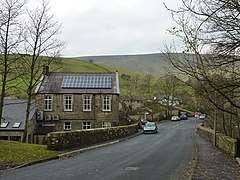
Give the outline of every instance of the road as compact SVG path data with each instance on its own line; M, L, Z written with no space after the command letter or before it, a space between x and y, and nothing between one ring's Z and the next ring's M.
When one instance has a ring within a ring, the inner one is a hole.
M127 180L156 180L181 179L184 175L187 169L192 162L194 153L194 147L192 135L192 131L195 125L195 120L182 120L184 121L171 122L167 122L159 125L159 133L155 134L143 134L119 143L88 151L77 155L68 159L58 160L54 160L19 169L9 171L6 174L0 175L0 180L71 180L77 179L78 180Z

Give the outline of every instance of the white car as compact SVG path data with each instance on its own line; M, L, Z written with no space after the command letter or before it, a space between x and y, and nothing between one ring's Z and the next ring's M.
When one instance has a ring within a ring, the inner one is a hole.
M171 121L179 121L181 119L177 116L172 116L171 119Z
M195 114L194 118L195 116L195 118L199 118L200 115L199 114Z
M206 115L205 114L201 114L199 117L199 119L205 119L206 117Z

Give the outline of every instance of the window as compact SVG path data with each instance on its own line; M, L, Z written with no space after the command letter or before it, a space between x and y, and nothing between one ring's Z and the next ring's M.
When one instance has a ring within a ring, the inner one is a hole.
M52 111L52 95L45 95L44 98L44 110L47 111Z
M9 122L5 122L1 123L1 127L0 125L1 128L6 128L8 126Z
M71 95L65 95L64 98L64 111L72 111L73 109L73 96Z
M71 122L65 122L64 125L64 130L71 130Z
M21 124L21 122L17 122L19 123L13 123L15 124L11 127L15 128L19 128Z
M103 111L111 111L111 97L109 96L103 96L103 101L102 99L103 103Z
M102 128L107 128L111 127L111 122L102 122Z
M91 129L91 122L83 122L82 125L82 129Z
M91 111L91 95L83 95L83 111Z

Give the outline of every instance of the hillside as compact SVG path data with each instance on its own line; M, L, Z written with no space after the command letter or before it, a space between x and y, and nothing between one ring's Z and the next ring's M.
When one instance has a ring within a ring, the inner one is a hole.
M136 72L119 67L116 67L105 64L96 63L94 62L92 63L88 61L72 59L73 58L62 58L62 67L57 71L66 72L113 72L118 71L120 75L122 74L135 75L138 73Z
M157 53L153 54L148 54L128 55L119 55L99 56L84 56L73 58L75 59L87 61L91 61L98 64L103 64L111 66L118 67L132 71L145 74L151 74L157 76L161 75L160 76L165 74L166 70L170 69L168 68L174 68L167 62L166 55L163 53Z

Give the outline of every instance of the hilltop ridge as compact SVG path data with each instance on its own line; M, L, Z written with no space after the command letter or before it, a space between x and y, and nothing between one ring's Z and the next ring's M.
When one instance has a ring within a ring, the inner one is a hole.
M83 56L73 58L75 59L92 62L98 64L103 64L122 68L140 73L147 74L151 74L155 76L160 76L164 75L169 68L173 68L171 64L167 61L166 56L166 54L162 53L154 53L150 54L146 54L116 55L110 55L90 56Z

